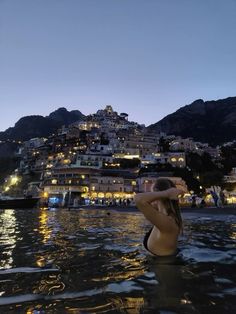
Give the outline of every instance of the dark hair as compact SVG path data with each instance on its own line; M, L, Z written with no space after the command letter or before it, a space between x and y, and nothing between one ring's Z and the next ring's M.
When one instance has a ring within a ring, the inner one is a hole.
M170 200L168 199L164 201L167 206L166 209L168 215L172 216L175 220L176 223L181 230L182 228L182 219L178 200ZM173 187L176 187L174 183L170 179L164 178L158 178L155 183L153 189L154 190L163 191Z

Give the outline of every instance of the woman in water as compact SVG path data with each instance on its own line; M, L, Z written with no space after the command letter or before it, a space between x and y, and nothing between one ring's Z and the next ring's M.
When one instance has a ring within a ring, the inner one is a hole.
M166 178L158 178L153 187L153 192L142 193L136 194L134 200L137 207L144 215L148 221L152 223L153 226L149 232L145 235L143 244L148 251L154 255L159 256L171 256L176 254L178 250L177 249L178 236L182 230L182 220L178 200L179 195L184 193L183 189L178 189L172 181Z

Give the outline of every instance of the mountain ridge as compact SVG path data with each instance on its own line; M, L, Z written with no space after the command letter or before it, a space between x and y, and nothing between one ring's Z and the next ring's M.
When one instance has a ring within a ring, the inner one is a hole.
M177 110L155 123L147 126L147 130L158 133L163 132L170 135L180 136L184 138L188 138L190 137L197 141L208 143L213 146L234 140L236 132L236 97L229 97L224 99L205 101L202 99L198 99L190 104L182 106ZM16 122L15 126L9 128L3 132L0 132L0 140L8 140L6 139L24 141L36 137L47 137L55 132L64 125L66 126L77 121L80 121L87 117L78 110L68 111L65 107L61 107L52 112L48 116L34 115L23 117Z
M188 105L183 106L173 113L168 115L159 121L146 127L148 130L158 132L163 132L169 135L171 134L183 137L190 137L197 141L206 142L212 145L215 145L234 140L236 132L236 97L229 97L225 99L206 101L199 99Z
M49 116L36 115L32 115L26 116L21 118L16 122L14 127L11 127L4 131L0 133L0 140L19 140L23 141L28 140L35 137L46 137L54 133L58 129L64 125L67 126L72 123L82 120L85 116L79 110L75 110L69 111L65 108L61 107L49 114Z

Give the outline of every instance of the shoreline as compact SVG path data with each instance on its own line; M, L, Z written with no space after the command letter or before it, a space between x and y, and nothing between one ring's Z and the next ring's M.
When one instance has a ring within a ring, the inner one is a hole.
M202 208L198 208L198 207L194 208L188 207L180 207L182 213L206 214L219 215L236 215L236 204L234 205L227 205L223 207L205 206L207 207ZM139 210L134 206L106 206L86 205L88 206L80 205L82 206L65 208L65 209L72 210L105 210L109 211L109 210L113 211L124 212L139 212Z

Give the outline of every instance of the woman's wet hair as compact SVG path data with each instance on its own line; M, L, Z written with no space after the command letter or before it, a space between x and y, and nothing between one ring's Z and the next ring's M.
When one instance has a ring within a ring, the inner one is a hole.
M181 230L182 228L182 219L178 200L171 200L167 199L169 200L164 201L167 207L166 208L167 214L171 216L175 219L176 223L179 227ZM163 191L169 189L173 187L175 188L176 187L174 183L170 179L164 178L158 178L155 183L153 187L153 190L156 191Z
M176 187L174 183L170 179L164 178L161 178L157 179L155 183L153 188L154 190L163 191L168 189L172 187Z

